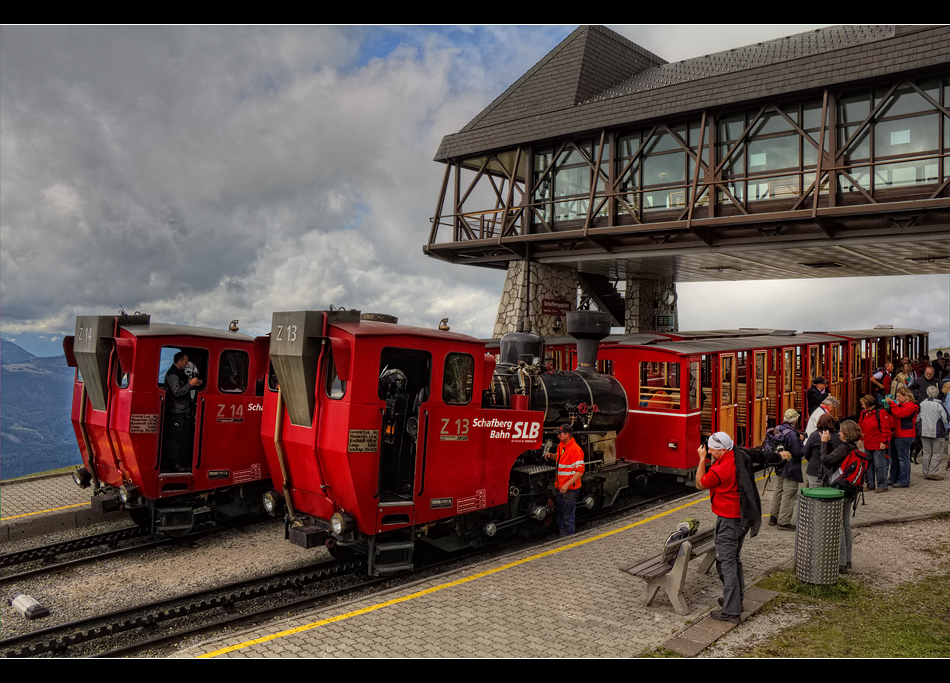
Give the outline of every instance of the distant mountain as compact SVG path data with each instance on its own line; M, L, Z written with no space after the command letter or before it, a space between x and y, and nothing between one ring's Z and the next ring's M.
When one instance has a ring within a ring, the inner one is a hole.
M72 334L72 330L67 333L23 332L12 334L5 332L3 336L6 340L15 344L35 356L42 357L60 356L63 352L63 339L66 334Z
M26 362L35 357L34 355L13 342L0 338L0 364L8 364Z
M0 478L7 479L81 463L76 441L70 420L70 412L74 369L67 366L64 356L37 358L8 340L2 340L0 350L0 458Z

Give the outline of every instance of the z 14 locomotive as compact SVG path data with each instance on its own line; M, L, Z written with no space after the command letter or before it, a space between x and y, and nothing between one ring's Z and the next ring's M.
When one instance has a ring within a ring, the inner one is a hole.
M303 311L274 313L269 352L277 380L264 395L265 452L276 488L266 496L273 511L285 509L290 540L306 548L324 544L335 554L347 549L367 555L370 574L378 575L410 569L417 540L448 550L479 545L501 535L541 528L550 514L555 468L543 459L544 448L553 448L555 429L562 423L571 422L587 463L582 509L611 504L628 484L633 465L617 460L613 444L627 417L627 399L620 382L595 370L597 342L610 331L606 315L583 310L569 315L569 332L577 337L580 363L576 372L556 372L543 366L543 338L514 333L503 338L500 362L486 352L485 342L467 336L363 318L355 311Z
M194 526L196 509L207 507L218 521L263 512L262 495L272 487L260 435L267 358L267 337L254 338L239 332L152 323L148 315L78 316L75 335L65 337L63 344L68 365L77 368L73 391L71 419L84 465L73 474L77 485L93 488L92 509L103 513L125 507L137 524L172 535L184 534ZM172 454L168 429L173 417L163 384L176 353L185 353L190 363L188 370L203 381L190 392L182 447Z

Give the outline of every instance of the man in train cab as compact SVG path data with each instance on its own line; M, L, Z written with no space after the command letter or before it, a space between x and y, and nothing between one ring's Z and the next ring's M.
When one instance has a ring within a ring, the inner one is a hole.
M548 453L544 456L549 459L555 459L557 463L555 512L560 536L569 536L575 533L575 512L577 499L581 485L581 478L585 470L583 451L573 438L573 427L569 424L563 424L558 430L558 438L559 442L556 454Z
M706 445L700 445L697 451L699 457L695 480L697 489L709 490L712 510L717 517L714 539L715 543L717 572L723 585L723 596L720 602L721 610L715 610L709 615L715 620L738 624L741 618L744 581L741 552L745 534L750 531L753 538L761 526L761 504L752 469L753 463L777 463L779 458L787 462L793 455L787 451L769 453L763 450L737 448L729 435L724 432L717 432L710 436ZM712 462L707 471L706 463L707 453Z
M828 395L827 384L827 380L823 377L819 376L814 379L811 387L806 391L807 409L807 415L811 415L814 411Z
M163 467L166 471L187 472L191 471L191 424L193 417L192 413L191 390L201 385L204 381L195 377L189 378L185 371L189 361L186 352L177 352L174 357L172 365L166 373L164 380L166 396L166 406Z

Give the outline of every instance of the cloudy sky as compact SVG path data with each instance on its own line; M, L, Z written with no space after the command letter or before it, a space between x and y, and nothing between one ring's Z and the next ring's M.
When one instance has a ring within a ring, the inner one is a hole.
M141 310L161 321L221 327L238 317L245 332L266 333L272 311L335 306L393 313L406 323L433 327L447 315L454 330L487 337L493 324L503 277L498 271L452 266L421 255L445 167L431 160L442 136L462 127L576 27L570 26L380 27L2 27L0 37L0 331L11 340L73 332L75 315ZM803 329L865 327L884 322L933 330L932 343L947 343L950 279L942 277L835 280L834 297L850 302L827 317L828 288L812 281L796 283L802 305L776 306L777 284L680 285L680 328L771 326ZM610 26L670 62L802 31L809 26Z

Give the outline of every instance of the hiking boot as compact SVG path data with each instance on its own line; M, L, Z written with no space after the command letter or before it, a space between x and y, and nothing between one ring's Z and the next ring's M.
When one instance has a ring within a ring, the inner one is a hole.
M726 622L734 624L740 624L740 616L736 615L729 615L725 614L720 610L715 610L710 613L710 617L718 621Z
M945 477L941 475L927 475L926 474L925 479L929 480L933 480L940 481L945 480Z
M888 489L886 488L877 488L873 491L876 493L888 492L887 491Z
M796 531L796 526L791 524L781 525L777 525L780 530L792 531Z
M778 522L776 517L770 515L769 521L768 524L770 526L777 526Z

